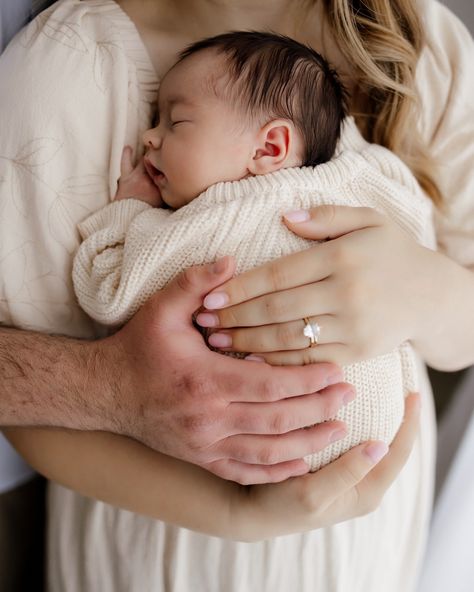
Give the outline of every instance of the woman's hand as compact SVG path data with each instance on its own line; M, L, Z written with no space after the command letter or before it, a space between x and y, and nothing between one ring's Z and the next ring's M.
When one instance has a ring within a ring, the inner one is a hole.
M240 490L234 499L231 514L236 539L250 542L296 532L303 532L331 525L372 512L378 507L385 492L398 475L410 455L418 430L420 402L419 394L411 394L406 399L404 420L389 450L383 442L368 442L353 448L338 459L315 473L290 479L282 483L253 486ZM381 461L388 449L388 455Z
M415 340L421 332L425 318L436 318L434 297L436 270L432 263L433 252L419 245L395 224L374 209L337 206L320 206L307 211L288 213L285 221L289 229L303 237L316 240L329 239L303 251L275 260L232 279L209 294L204 300L205 311L197 316L197 323L213 330L208 343L223 350L253 353L272 364L305 364L320 361L330 361L343 365L388 352L407 339ZM320 326L320 335L317 347L309 347L309 339L303 333L305 316Z

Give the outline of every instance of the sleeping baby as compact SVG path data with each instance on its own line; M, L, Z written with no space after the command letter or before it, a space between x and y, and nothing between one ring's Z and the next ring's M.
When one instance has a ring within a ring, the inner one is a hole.
M90 316L102 324L116 327L126 322L153 293L162 288L187 266L209 263L228 253L236 258L237 274L279 257L307 248L313 243L290 232L281 220L286 211L327 204L372 207L386 214L423 245L433 247L431 207L408 168L386 148L365 142L352 119L346 117L345 92L336 74L317 52L285 36L258 32L232 32L199 41L186 49L163 79L158 93L156 126L144 133L145 155L134 166L130 147L124 149L118 189L114 201L82 222L79 228L83 241L74 260L73 281L79 303ZM313 472L367 439L391 442L403 417L405 393L415 390L415 357L410 345L406 342L392 352L344 367L345 380L353 384L358 397L340 410L336 418L347 422L347 437L306 458ZM307 325L309 344L316 345L318 325Z

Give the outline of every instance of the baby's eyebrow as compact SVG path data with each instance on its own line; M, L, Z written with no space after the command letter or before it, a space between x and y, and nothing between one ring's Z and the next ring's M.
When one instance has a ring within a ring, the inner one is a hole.
M175 105L179 105L192 106L196 104L193 101L187 97L183 95L171 95L164 100L159 96L158 97L156 114L155 115L153 124L156 125L159 120L160 116L160 112L163 113L165 109L169 112ZM162 105L164 101L164 108Z
M171 95L171 96L167 98L165 102L167 107L170 108L178 104L181 104L189 106L194 105L194 103L190 98L186 97L183 95Z

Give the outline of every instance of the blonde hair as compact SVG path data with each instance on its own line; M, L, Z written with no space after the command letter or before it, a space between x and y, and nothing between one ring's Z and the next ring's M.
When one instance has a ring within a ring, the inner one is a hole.
M411 169L422 187L436 205L441 205L442 195L435 179L435 162L417 130L417 120L420 106L415 84L415 73L418 60L425 43L423 25L414 0L323 0L326 15L334 37L346 59L355 70L360 89L364 96L365 112L353 114L365 138L369 141L387 147L400 157Z

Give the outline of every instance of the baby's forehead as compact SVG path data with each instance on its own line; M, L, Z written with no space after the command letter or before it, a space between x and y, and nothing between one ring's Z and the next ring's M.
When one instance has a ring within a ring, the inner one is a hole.
M222 55L210 50L204 50L186 58L172 67L162 79L157 98L159 107L163 103L174 103L179 102L191 104L195 104L202 98L208 103L209 98L222 98L222 88L228 82L225 70L225 61ZM179 97L180 101L176 101L175 97Z

